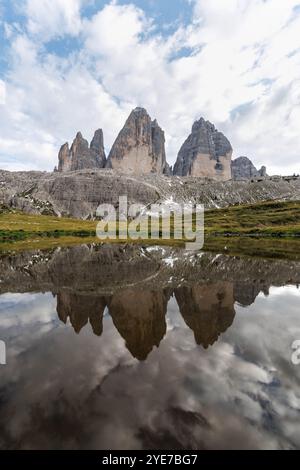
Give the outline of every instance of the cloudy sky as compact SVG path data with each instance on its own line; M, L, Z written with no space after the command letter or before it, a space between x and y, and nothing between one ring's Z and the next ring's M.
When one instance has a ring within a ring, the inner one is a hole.
M69 322L66 326L59 319L56 312L56 301L51 294L5 294L0 297L1 334L7 345L7 365L1 369L1 413L0 448L43 449L79 448L84 449L138 449L142 446L169 449L179 445L188 449L291 449L300 447L299 422L300 399L299 394L300 367L291 363L291 345L295 337L299 337L299 291L294 285L278 288L272 287L267 298L261 293L250 307L245 308L235 305L236 314L233 323L212 347L205 349L195 344L192 330L185 324L174 298L169 301L167 317L168 330L159 347L154 347L145 361L139 362L130 355L110 316L104 315L102 337L94 335L90 324L86 324L79 333L75 334ZM135 325L151 337L151 331L144 328L144 323L135 323L128 310L124 309L122 318ZM218 326L213 322L208 331Z
M58 149L63 142L72 140L79 129L90 140L94 130L100 127L104 130L105 146L108 151L131 109L137 106L145 106L152 118L156 118L166 133L168 162L174 163L179 148L189 133L193 122L201 116L213 122L230 140L234 148L234 157L247 154L257 166L265 164L271 174L300 172L300 0L131 0L108 1L100 0L0 0L0 168L13 170L52 169L56 163Z

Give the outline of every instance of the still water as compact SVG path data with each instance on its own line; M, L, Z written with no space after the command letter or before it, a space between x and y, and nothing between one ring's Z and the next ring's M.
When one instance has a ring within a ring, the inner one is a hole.
M300 448L300 366L292 362L292 343L300 337L300 271L298 263L230 257L208 253L191 255L179 251L155 248L82 247L0 256L0 339L6 344L6 365L0 365L0 448L5 449L286 449Z

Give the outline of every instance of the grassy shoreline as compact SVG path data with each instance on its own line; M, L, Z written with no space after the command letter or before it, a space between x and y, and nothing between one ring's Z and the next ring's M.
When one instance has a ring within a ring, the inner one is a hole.
M205 243L204 250L223 252L231 254L246 254L251 256L284 257L291 259L300 259L300 201L294 201L280 202L272 201L255 204L233 206L223 209L209 210L205 212ZM27 214L2 207L0 211L0 251L17 251L36 248L44 249L56 246L64 246L85 243L102 243L96 236L96 229L97 221L88 221L70 218L60 218L52 216ZM179 245L183 244L182 240L143 239L132 242L132 240L107 240L108 243L129 243L152 244Z

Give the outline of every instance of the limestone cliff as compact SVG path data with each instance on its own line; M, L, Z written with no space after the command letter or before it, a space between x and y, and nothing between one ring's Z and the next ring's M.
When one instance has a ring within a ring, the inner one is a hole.
M266 177L267 175L265 166L262 166L258 171L256 168L248 157L242 156L232 161L231 165L232 173L232 179L237 180L245 179L249 179L257 177Z
M231 167L232 147L228 139L209 122L201 118L193 124L191 133L182 146L178 154L177 160L174 166L174 175L181 176L209 177L214 179L223 181L231 179Z
M86 169L92 169L103 168L106 163L106 159L103 140L103 133L101 129L98 129L95 133L90 145L89 147L88 141L83 138L82 134L78 132L70 149L68 143L65 143L61 148L59 152L58 159L59 160L58 171L61 172L72 171Z
M154 173L169 173L169 168L166 161L165 148L165 139L163 130L161 129L156 120L152 121L146 110L142 108L136 108L131 113L113 145L108 158L107 167L117 170L125 174L137 174L135 175Z

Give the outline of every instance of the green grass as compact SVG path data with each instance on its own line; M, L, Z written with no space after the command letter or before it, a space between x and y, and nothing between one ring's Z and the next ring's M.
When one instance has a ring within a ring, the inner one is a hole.
M248 205L242 205L232 206L228 208L206 211L205 216L205 249L210 251L223 252L238 255L260 256L270 258L284 258L294 260L300 260L300 201L294 201L282 202L274 201Z
M282 202L273 201L256 204L234 206L224 209L219 209L206 211L205 216L205 231L210 236L224 235L231 236L247 236L274 237L278 238L283 237L300 237L300 202L296 201Z
M0 211L0 232L8 231L15 232L22 231L27 233L44 232L54 233L55 231L72 233L79 232L95 232L96 222L94 221L86 221L78 219L68 218L61 218L53 216L41 215L32 215L17 211L11 211L3 207Z
M204 249L213 251L273 257L284 257L292 259L300 259L300 201L280 202L272 201L249 205L238 205L223 209L209 210L205 212L205 245ZM70 218L62 218L46 215L30 215L4 207L0 207L0 250L22 250L34 248L44 248L56 246L77 244L83 241L87 243L93 242L98 243L102 242L96 237L96 221L87 221ZM182 241L174 240L153 240L145 238L134 243L165 244L170 245L183 243ZM130 239L124 239L123 243L133 243ZM119 240L108 240L110 244Z

